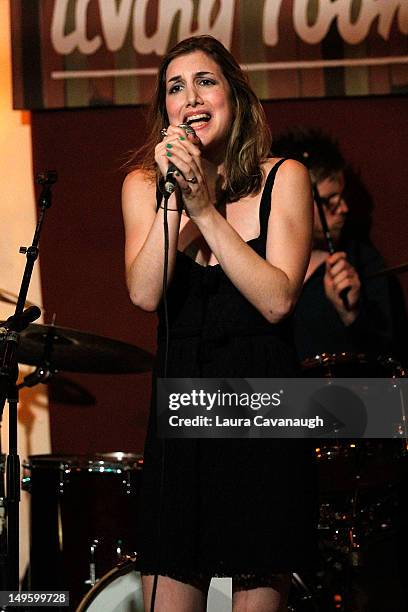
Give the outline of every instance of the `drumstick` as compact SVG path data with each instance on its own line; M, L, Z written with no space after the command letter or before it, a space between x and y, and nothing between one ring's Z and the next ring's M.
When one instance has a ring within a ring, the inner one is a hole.
M315 200L319 215L328 250L331 256L335 251L333 241L328 227L327 222L325 215L321 198L317 188L317 186L314 182L313 187L313 195ZM340 297L346 310L350 310L350 307L347 295L349 288L344 288L340 293Z
M404 272L408 271L408 262L406 263L405 263L383 269L370 274L366 276L367 279L371 279L383 275L396 272L396 273L400 272Z

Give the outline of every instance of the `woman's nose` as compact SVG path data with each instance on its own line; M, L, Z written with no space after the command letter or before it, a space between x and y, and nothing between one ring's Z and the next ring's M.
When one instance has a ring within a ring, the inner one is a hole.
M194 107L198 104L202 103L202 100L197 89L194 85L192 85L188 87L186 91L187 95L187 102L189 105Z

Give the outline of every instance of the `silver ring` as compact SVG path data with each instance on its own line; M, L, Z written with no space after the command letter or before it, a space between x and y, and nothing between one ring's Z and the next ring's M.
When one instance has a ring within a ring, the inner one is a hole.
M166 128L162 128L160 131L160 133L163 138L167 136L167 132Z
M192 183L194 184L198 182L197 178L196 177L196 176L191 177L193 178L187 178L185 179L187 182Z

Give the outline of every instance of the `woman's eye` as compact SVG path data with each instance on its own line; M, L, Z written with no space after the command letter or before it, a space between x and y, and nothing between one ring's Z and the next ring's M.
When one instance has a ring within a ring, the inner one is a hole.
M181 90L181 84L175 84L170 88L168 92L169 94L176 93Z
M183 84L181 83L174 83L176 84L172 85L168 91L168 95L177 93L183 89ZM210 86L215 85L215 81L211 79L205 78L198 80L198 85L206 87Z

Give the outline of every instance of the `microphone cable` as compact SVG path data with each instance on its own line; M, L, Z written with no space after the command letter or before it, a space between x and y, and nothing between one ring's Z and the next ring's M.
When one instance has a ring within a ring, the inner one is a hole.
M168 212L168 201L171 193L166 191L163 197L164 220L163 224L164 240L164 254L162 294L165 325L165 347L164 356L163 377L166 378L167 374L169 343L169 327L168 310L167 293L168 271L169 245ZM161 468L159 495L159 503L157 527L157 543L156 558L160 558L161 540L161 530L164 490L165 456L165 438L162 438L162 445ZM153 583L150 606L150 612L155 612L155 605L158 581L158 573L154 575ZM157 425L157 402L156 404L156 427ZM156 394L156 403L157 401L157 392Z
M168 356L169 348L169 338L170 334L168 312L167 292L168 274L169 244L168 213L168 201L176 186L173 180L169 186L166 182L163 194L163 199L164 219L163 223L164 239L164 254L162 295L165 326L165 346L164 357L163 378L167 377ZM160 542L161 538L162 514L163 506L164 486L166 439L162 438L162 445L161 469L159 495L159 508L157 526L157 540L158 544L156 553L156 557L160 558L161 547ZM150 606L150 612L155 612L155 603L157 591L158 579L158 573L154 575ZM191 134L196 135L194 129L189 125L184 123L179 125L184 131L186 135ZM157 425L157 393L156 395L156 427Z

